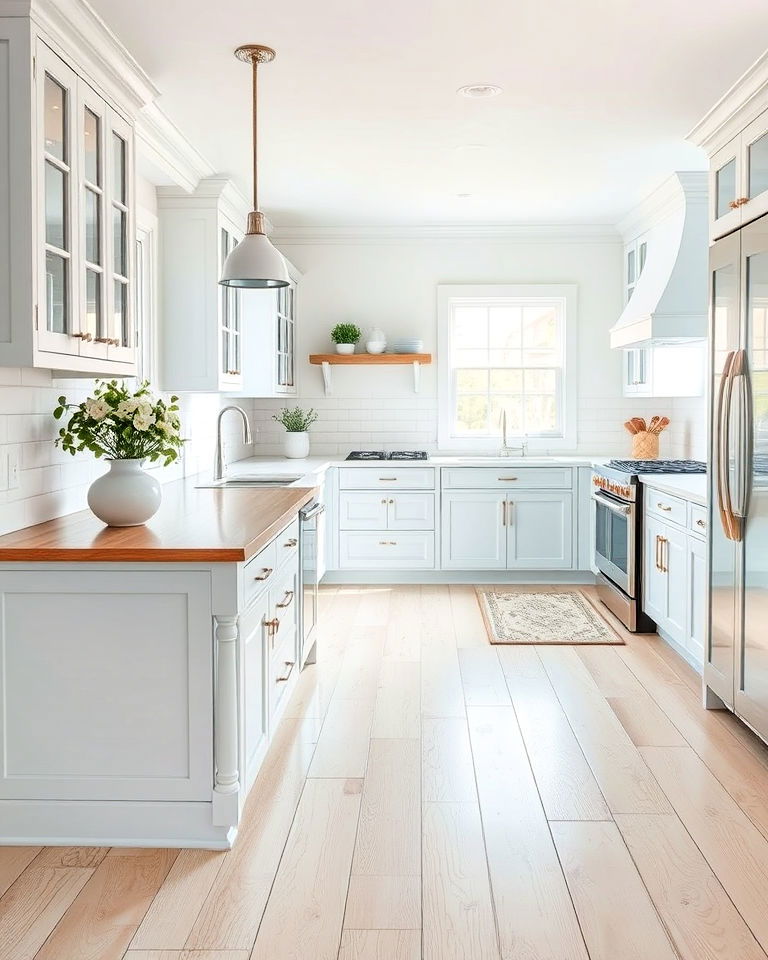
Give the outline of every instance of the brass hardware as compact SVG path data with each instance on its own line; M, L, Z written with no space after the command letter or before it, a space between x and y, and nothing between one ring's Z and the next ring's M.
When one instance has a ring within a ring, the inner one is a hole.
M285 595L283 601L276 604L276 608L285 608L289 606L293 600L294 596L294 590L285 591Z
M258 138L257 127L257 71L258 65L267 63L275 59L275 52L272 48L257 44L246 44L238 47L235 51L236 58L252 65L253 88L252 93L252 127L253 149L253 211L248 215L247 234L252 235L266 233L263 215L258 210L258 172L257 149Z
M113 341L112 338L104 337L96 337L93 342L98 343L112 344Z
M379 481L397 481L398 477L378 477Z
M280 621L277 617L272 619L263 621L263 625L267 628L268 634L267 634L271 641L270 645L273 650L274 648L274 639L279 629Z
M379 541L379 545L397 545L397 541Z
M700 527L704 528L706 527L706 523L703 519L699 519L696 521L696 525Z
M664 545L670 542L665 538L659 535L657 538L659 542L659 570L663 573L667 573L668 569L665 563L665 554Z
M671 506L666 505L662 504L664 503L658 502L656 507L665 512L671 512L672 508Z
M296 547L298 542L297 538L291 538L283 545L287 548L291 548Z
M273 572L273 568L262 568L262 576L254 576L254 581L264 581L269 578L269 577Z
M734 210L739 208L748 202L750 198L748 197L741 197L729 202L730 209Z
M293 669L295 665L295 661L284 661L284 664L288 669L284 676L278 677L275 679L275 683L277 684L285 682L289 679Z
M655 566L657 570L662 570L660 563L659 555L661 538L660 535L656 535L655 540Z
M518 480L518 477L514 476L509 476L511 477L497 477L498 481L514 481Z
M74 338L78 338L88 342L92 341L93 338L91 332L75 332L70 335Z
M395 502L394 499L389 499L388 503L391 505L394 505Z
M381 504L385 505L389 502L386 497L381 500Z
M507 502L505 499L502 503L502 525L505 526L507 525L507 519L506 515L507 511Z

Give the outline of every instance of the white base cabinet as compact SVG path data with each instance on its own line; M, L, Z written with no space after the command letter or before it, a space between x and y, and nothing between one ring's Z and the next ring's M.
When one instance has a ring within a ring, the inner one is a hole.
M444 569L505 569L507 562L507 533L504 521L506 493L501 492L479 491L468 492L444 491L442 495L441 528L441 564Z

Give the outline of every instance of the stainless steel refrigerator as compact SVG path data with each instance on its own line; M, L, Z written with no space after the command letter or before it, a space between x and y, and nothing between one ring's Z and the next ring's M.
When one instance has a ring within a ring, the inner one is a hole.
M710 586L707 654L704 672L706 706L714 708L727 706L768 741L768 215L713 244L710 256L711 309L710 360L709 582Z

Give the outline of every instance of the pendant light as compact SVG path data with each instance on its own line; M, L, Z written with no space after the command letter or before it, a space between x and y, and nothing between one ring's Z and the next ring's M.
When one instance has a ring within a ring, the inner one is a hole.
M258 210L257 133L257 76L258 64L271 62L275 56L275 50L262 45L251 44L237 47L234 54L238 59L252 65L253 89L252 117L253 123L253 211L248 215L246 235L226 257L220 281L222 285L241 288L272 288L288 286L290 279L284 258L266 236L264 215Z

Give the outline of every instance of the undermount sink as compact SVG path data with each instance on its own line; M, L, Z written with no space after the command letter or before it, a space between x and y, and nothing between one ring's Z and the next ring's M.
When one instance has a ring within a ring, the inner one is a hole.
M250 487L271 487L288 486L302 478L298 475L282 476L254 475L241 474L201 484L197 488Z

